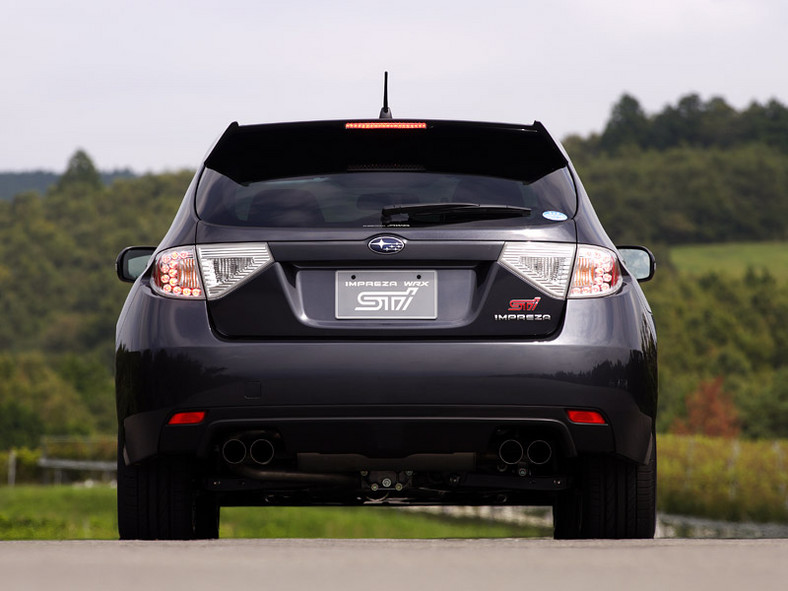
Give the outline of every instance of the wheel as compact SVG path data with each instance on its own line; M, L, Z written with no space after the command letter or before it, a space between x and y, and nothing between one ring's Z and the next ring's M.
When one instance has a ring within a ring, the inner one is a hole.
M219 506L215 496L209 493L198 491L194 485L193 473L189 468L189 463L179 458L158 457L136 465L126 466L121 453L118 460L117 505L119 538L123 540L136 539L150 540L155 539L218 539Z
M559 539L596 538L615 539L653 538L656 524L656 493L657 459L656 446L654 442L650 461L644 465L609 456L593 456L581 461L579 473L580 481L578 487L563 494L554 502L554 538Z

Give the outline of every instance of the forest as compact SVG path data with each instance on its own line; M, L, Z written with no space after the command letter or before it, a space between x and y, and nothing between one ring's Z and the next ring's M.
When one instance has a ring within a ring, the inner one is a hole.
M788 271L774 267L770 249L784 249L788 242L788 109L775 101L737 111L718 98L705 101L690 94L657 114L645 114L636 99L626 94L614 106L603 132L586 137L572 136L564 141L603 223L617 244L642 244L654 250L659 264L656 278L643 286L654 310L659 333L660 377L659 431L751 438L788 438ZM36 446L43 435L112 434L115 430L112 365L115 322L129 287L115 277L113 265L117 253L127 245L156 245L166 230L193 175L193 170L103 179L87 153L76 151L63 173L50 180L45 189L31 187L0 203L0 449ZM763 242L762 255L739 273L680 271L672 261L673 248L682 245Z

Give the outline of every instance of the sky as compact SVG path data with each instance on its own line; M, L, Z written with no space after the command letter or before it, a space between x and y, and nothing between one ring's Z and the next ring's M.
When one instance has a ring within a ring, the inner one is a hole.
M706 100L719 95L737 109L774 99L788 105L788 3L784 0L503 0L289 1L253 0L117 0L113 2L86 0L5 1L0 25L0 171L63 170L76 149L85 149L100 170L129 168L139 173L195 169L214 141L233 120L245 124L286 121L377 117L382 103L383 71L389 70L389 103L395 117L454 119L524 123L541 120L557 138L602 131L613 106L624 93L631 94L650 115L694 92Z

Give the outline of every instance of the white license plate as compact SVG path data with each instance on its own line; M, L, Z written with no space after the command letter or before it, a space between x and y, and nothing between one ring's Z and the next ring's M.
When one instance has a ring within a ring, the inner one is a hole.
M361 271L337 271L335 281L336 319L437 319L437 271Z

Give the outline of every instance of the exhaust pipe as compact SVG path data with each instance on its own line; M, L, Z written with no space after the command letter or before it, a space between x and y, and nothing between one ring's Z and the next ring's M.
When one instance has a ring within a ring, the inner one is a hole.
M246 445L239 439L233 438L227 440L222 447L222 456L225 462L229 464L240 464L246 458L247 450Z
M543 440L535 440L528 445L526 452L526 456L529 462L535 465L542 465L547 463L552 457L552 448L550 444Z
M249 455L254 462L260 465L266 465L271 462L275 454L275 450L273 445L268 439L256 439L251 445L249 449Z
M504 464L513 465L522 461L524 453L524 451L521 443L514 439L508 439L501 443L498 450L498 457Z

